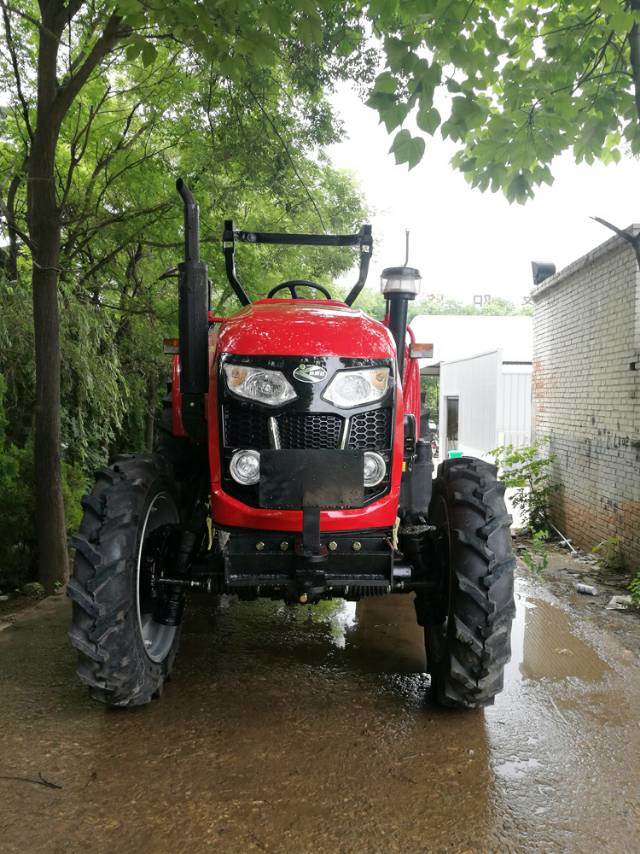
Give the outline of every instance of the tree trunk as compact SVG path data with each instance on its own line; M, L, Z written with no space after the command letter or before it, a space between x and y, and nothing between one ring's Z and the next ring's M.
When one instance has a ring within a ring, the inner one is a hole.
M32 244L32 291L34 319L36 394L34 455L36 526L39 578L48 593L53 592L56 582L64 583L68 576L68 558L62 486L60 420L60 350L58 288L58 273L60 242L60 227L54 179L54 164L60 121L52 107L57 90L56 67L58 40L50 30L41 29L38 56L38 88L37 121L28 162L28 187L27 194L29 233ZM43 15L43 24L52 23Z
M53 592L56 582L64 583L68 576L68 560L65 519L62 492L60 417L60 352L57 274L54 269L58 262L57 245L46 253L38 252L42 267L34 266L32 277L34 322L36 385L35 437L34 454L36 525L38 552L39 579L48 593ZM32 236L37 232L32 228Z
M52 592L57 582L64 583L68 576L68 558L62 484L60 417L60 340L58 294L61 225L55 186L55 156L61 124L72 103L96 67L125 33L119 30L121 19L115 11L110 14L101 33L74 74L60 87L57 78L58 53L62 31L82 4L81 0L65 4L64 0L38 0L43 22L38 31L36 126L32 136L27 169L27 208L33 267L32 277L35 345L36 397L34 454L36 514L35 525L37 534L39 577L47 592Z

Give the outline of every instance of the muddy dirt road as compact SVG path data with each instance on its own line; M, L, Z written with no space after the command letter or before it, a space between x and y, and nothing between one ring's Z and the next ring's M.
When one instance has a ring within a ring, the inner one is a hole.
M315 609L290 609L280 604L223 602L212 615L201 603L189 614L174 679L159 702L131 712L109 711L92 702L74 679L74 656L65 639L69 605L60 598L47 601L0 634L0 851L7 852L316 852L523 851L629 852L640 850L640 671L637 630L621 625L619 632L579 619L578 602L567 613L547 594L519 582L518 611L507 689L490 710L462 714L435 711L425 700L424 660L410 596L366 601L360 604L326 603ZM11 777L38 780L39 775L58 789Z

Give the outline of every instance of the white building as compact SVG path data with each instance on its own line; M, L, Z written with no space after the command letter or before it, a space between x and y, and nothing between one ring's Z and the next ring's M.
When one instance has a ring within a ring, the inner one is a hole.
M434 344L433 358L421 360L421 374L440 378L439 429L441 458L445 458L450 450L459 450L466 454L487 458L488 451L502 444L525 445L531 442L532 318L527 316L465 316L452 315L436 316L427 315L415 317L411 324L417 342Z
M486 458L489 451L500 445L509 444L520 446L531 444L531 386L532 366L531 359L505 360L502 349L493 351L443 363L440 367L440 437L441 457L445 458L451 450L460 450L466 455Z

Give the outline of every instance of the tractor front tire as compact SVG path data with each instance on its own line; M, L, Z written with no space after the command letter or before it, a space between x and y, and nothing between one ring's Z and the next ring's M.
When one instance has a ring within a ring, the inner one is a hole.
M436 528L436 559L443 583L440 610L435 609L424 618L427 660L433 698L440 705L461 708L478 708L493 704L495 696L503 689L503 670L510 657L510 632L515 610L513 589L515 562L513 554L510 529L511 519L506 510L503 484L499 483L495 466L470 457L445 460L439 467L429 511L429 520Z
M180 627L155 620L151 600L150 567L162 533L181 521L171 468L159 454L122 457L112 465L97 472L95 485L91 493L83 498L84 514L79 533L72 541L75 549L74 571L66 590L74 606L69 638L79 654L78 676L89 687L92 698L111 706L121 707L142 705L161 694L164 683L171 671L179 642Z

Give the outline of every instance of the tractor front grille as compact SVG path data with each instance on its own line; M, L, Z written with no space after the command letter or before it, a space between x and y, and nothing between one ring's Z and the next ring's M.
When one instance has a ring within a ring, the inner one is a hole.
M364 450L385 450L390 448L391 440L391 408L371 410L352 417L348 445L349 449Z
M282 449L338 449L340 445L345 420L343 416L329 413L304 413L292 411L275 415ZM258 450L269 448L268 414L254 408L227 404L224 408L223 426L224 430L224 446L228 448L254 448ZM382 451L391 449L391 408L371 410L351 416L347 448L355 450L371 450Z
M336 415L326 414L297 413L293 412L283 414L276 418L279 430L281 447L285 449L335 449L340 447L340 441L343 424L343 417Z
M224 446L232 448L253 448L257 450L269 447L269 443L267 423L267 418L262 412L250 407L237 407L225 406L223 423L224 429Z

